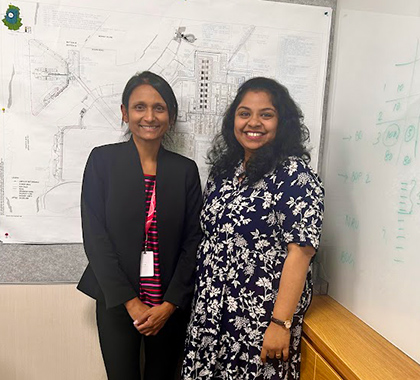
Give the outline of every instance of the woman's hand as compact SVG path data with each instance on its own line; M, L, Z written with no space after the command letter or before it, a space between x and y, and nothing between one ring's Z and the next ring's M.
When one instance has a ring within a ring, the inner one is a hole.
M169 318L176 309L176 306L170 303L165 301L163 304L150 308L138 319L134 321L134 325L140 333L146 336L156 335L164 325Z
M139 319L143 316L146 311L150 309L150 307L142 302L138 297L137 297L128 301L124 304L131 318L135 321Z
M263 344L261 352L261 359L263 363L266 363L267 356L271 359L275 358L279 360L287 361L289 356L290 336L290 330L276 324L270 323L265 333L264 338Z

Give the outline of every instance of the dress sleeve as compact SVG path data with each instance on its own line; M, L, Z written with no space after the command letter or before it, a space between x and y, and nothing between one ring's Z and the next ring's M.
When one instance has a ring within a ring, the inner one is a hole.
M278 217L283 233L283 238L286 243L295 243L301 246L309 245L313 247L317 250L319 246L322 224L324 208L324 189L320 179L303 161L296 159L291 159L279 170L283 171L281 177L283 182L280 188L280 198L277 203Z
M119 263L117 254L106 230L105 205L105 189L104 180L101 175L104 170L104 165L100 158L96 147L91 153L88 159L85 170L83 179L81 203L83 241L86 254L90 265L104 295L107 308L113 307L123 303L137 296L126 275L121 268Z
M194 289L196 258L197 250L202 234L199 222L199 216L202 206L202 196L200 180L198 169L195 163L188 172L186 180L186 199L185 216L182 237L182 242L180 250L180 254L177 265L170 283L163 299L172 303L183 309L187 308L190 304Z

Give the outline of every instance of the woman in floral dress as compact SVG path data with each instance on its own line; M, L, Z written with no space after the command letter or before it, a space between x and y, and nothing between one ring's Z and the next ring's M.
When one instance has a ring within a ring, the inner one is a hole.
M204 236L198 251L197 275L191 320L189 325L182 373L184 380L203 380L300 379L300 346L303 317L310 304L312 295L311 263L319 243L323 214L324 190L318 177L308 165L310 155L304 144L309 135L300 110L284 87L274 80L260 77L248 80L239 89L236 97L224 116L221 134L217 137L209 155L211 170L205 191L205 202L201 215L201 224Z

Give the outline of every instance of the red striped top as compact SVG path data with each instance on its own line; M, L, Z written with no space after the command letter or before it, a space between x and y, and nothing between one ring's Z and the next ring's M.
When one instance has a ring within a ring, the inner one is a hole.
M140 300L147 305L152 306L160 305L162 302L162 294L159 264L159 258L158 235L156 217L156 210L155 210L150 228L146 237L145 245L148 250L152 250L154 254L154 277L140 277ZM156 179L156 176L152 175L144 175L145 179L146 207L146 217L148 212L153 191Z

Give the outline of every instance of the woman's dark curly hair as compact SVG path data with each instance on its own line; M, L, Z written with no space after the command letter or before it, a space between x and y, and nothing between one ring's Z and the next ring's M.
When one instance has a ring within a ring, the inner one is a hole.
M244 158L244 150L235 137L234 128L235 112L247 92L265 92L269 95L278 115L278 123L276 135L273 141L265 145L253 154L246 164L245 170L249 183L253 184L278 165L286 161L289 156L301 157L307 164L310 160L310 154L304 143L309 140L309 130L303 123L303 115L300 109L291 97L287 89L275 80L263 77L257 77L248 80L241 85L235 98L224 115L221 132L215 137L212 146L207 155L207 163L211 165L211 175L214 176L232 173L239 161Z

